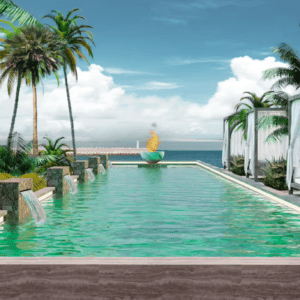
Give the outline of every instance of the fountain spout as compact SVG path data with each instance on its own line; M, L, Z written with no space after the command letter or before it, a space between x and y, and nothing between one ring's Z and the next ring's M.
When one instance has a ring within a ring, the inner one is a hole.
M21 194L22 196L28 205L29 208L31 212L31 214L34 219L36 224L39 225L45 223L46 219L46 214L43 207L40 202L36 195L34 194L32 190L22 191Z
M105 168L104 168L103 164L99 164L100 169L103 174L107 173L106 172Z
M95 177L93 173L92 168L87 168L89 169L86 169L87 174L88 172L88 177L89 181L94 181L95 179Z
M77 184L75 183L74 182L71 176L69 175L65 175L64 177L66 180L68 184L72 194L75 194L77 191Z

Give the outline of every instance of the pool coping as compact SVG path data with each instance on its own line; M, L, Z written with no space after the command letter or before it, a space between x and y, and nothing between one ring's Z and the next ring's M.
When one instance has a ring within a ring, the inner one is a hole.
M0 265L25 265L29 264L40 265L118 265L300 265L300 257L0 257Z

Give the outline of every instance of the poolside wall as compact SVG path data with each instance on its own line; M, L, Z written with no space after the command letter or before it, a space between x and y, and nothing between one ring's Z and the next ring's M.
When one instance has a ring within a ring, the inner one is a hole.
M20 192L29 190L33 190L33 178L11 178L0 182L0 206L2 210L6 210L7 212L6 218L11 222L18 222L29 216L31 213L29 208L26 202L22 196Z
M69 172L69 168L70 167L67 166L63 167L52 167L47 170L47 186L50 187L55 187L55 192L56 196L60 197L64 195L69 192L69 186L65 178L63 177L66 175L70 175Z

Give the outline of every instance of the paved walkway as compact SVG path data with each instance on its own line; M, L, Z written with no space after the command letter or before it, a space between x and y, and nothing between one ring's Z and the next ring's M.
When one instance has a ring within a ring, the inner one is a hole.
M208 167L209 167L227 175L250 185L256 188L269 193L281 199L291 203L300 207L300 191L294 191L294 192L293 196L288 194L288 190L284 190L280 191L264 185L263 182L255 182L253 177L250 176L250 178L246 178L246 176L240 176L233 173L222 168L219 168L206 163L201 161L198 162L200 162Z

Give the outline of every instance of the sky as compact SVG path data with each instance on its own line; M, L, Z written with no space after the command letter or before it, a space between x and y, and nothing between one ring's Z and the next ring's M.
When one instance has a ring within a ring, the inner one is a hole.
M275 0L165 0L84 0L54 0L50 1L32 0L23 1L15 0L15 3L31 13L42 23L55 25L51 19L40 19L53 10L60 11L65 15L72 9L79 7L81 11L74 13L86 17L87 23L79 19L78 24L87 24L94 28L89 30L94 35L93 58L87 56L90 64L78 59L78 82L68 70L68 77L77 145L88 146L94 141L93 145L122 147L135 146L138 139L140 147L144 147L151 136L150 130L154 130L161 141L158 149L186 149L201 150L206 141L210 142L205 147L212 150L222 150L223 118L234 112L234 107L241 99L246 91L255 93L259 96L268 91L276 80L262 80L263 73L266 69L283 66L287 67L271 49L285 43L291 45L296 51L300 51L300 5L298 0L279 1ZM38 130L39 142L45 142L44 136L54 139L64 136L66 141L71 141L71 128L63 74L60 70L60 86L52 76L43 80L44 91L41 84L38 88ZM29 140L32 139L33 115L32 88L24 86L21 91L15 129ZM15 92L9 98L5 81L1 87L0 108L0 140L6 138L9 131L13 111ZM292 95L300 93L291 87L282 89Z

